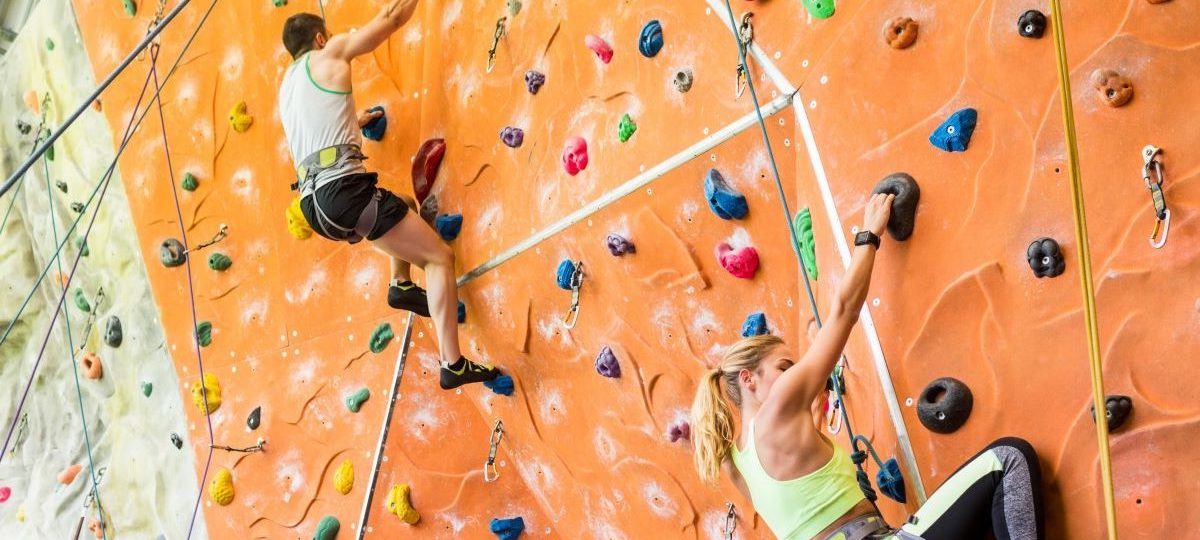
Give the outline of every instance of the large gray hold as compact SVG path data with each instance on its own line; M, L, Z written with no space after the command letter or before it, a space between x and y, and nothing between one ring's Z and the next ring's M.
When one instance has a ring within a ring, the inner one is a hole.
M104 340L107 345L114 348L119 347L123 341L123 333L121 321L117 316L113 315L108 318L105 328Z
M872 194L886 193L895 195L891 215L887 227L889 233L895 240L900 241L906 240L912 235L915 224L915 216L920 196L920 189L914 178L903 172L889 175L877 184L873 190Z
M184 264L187 258L185 250L183 245L180 241L173 238L168 238L161 243L160 248L160 261L166 267L177 267Z

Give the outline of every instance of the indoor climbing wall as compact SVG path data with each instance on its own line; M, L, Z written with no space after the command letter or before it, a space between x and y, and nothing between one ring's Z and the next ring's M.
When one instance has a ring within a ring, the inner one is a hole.
M367 248L292 237L284 221L293 174L276 113L276 88L289 59L278 38L287 15L320 9L316 2L217 4L206 20L207 2L196 1L161 35L160 78L197 27L197 39L163 90L166 128L144 124L121 162L140 246L187 403L199 379L197 349L203 356L211 414L190 406L188 438L205 491L203 515L212 538L311 536L340 523L343 537L364 527L375 537L489 538L492 519L521 517L530 537L721 538L729 500L736 505L736 539L771 537L730 484L707 488L695 478L684 424L697 379L740 334L749 314L764 313L767 328L802 348L813 324L771 167L777 165L791 212L811 210L817 304L825 309L843 273L847 245L872 187L893 173L908 173L921 188L912 237L884 242L866 315L847 348L846 403L854 429L871 438L882 459L897 458L907 478L908 506L883 499L883 512L896 523L976 449L1004 434L1028 438L1043 457L1051 537L1094 538L1103 522L1063 131L1052 39L1029 9L1049 13L1045 1L962 3L784 1L735 3L734 20L753 12L750 69L774 155L767 153L749 88L738 96L737 52L724 2L645 3L424 0L411 22L354 68L357 106L384 106L389 128L364 148L386 187L410 194L412 159L425 140L445 139L446 152L432 189L441 214L463 216L456 240L467 354L500 365L515 383L508 397L478 386L448 393L436 388L432 328L425 319L416 322L368 521L358 522L408 318L386 307L387 261ZM1072 1L1064 6L1108 393L1127 396L1135 411L1112 435L1118 518L1125 537L1196 528L1167 460L1195 437L1197 410L1187 391L1197 318L1195 215L1198 133L1180 120L1196 114L1198 10L1193 3L1131 1L1101 5ZM105 74L145 33L156 7L146 3L130 18L118 3L76 2L77 17L97 75ZM970 387L974 404L961 427L918 419L922 390L942 376ZM1146 242L1156 218L1142 174L1144 145L1158 146L1172 228L1160 249ZM150 56L111 89L104 110L115 132L128 118ZM188 268L158 263L162 242L181 236L173 185L178 191L195 292L189 293ZM362 25L380 6L335 2L323 6L334 31ZM583 262L576 325L567 327L573 293L557 283L565 261ZM504 422L491 483L483 468L496 421ZM407 486L420 521L387 498ZM718 203L710 207L704 184L720 176Z

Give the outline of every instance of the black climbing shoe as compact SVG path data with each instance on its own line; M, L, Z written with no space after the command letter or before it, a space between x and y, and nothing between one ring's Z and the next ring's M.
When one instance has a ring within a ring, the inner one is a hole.
M440 385L442 389L449 390L466 384L483 382L493 380L502 374L495 368L486 364L478 364L460 357L459 361L449 367L443 366L440 370Z
M405 282L398 285L391 285L388 290L388 303L391 308L410 311L420 316L426 317L430 316L426 291L411 282Z

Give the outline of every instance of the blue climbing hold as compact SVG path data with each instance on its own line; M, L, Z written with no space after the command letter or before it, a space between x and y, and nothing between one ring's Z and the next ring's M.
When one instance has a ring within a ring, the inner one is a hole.
M705 196L712 211L719 217L726 220L741 219L748 213L748 206L744 196L731 188L720 173L715 168L708 171L704 184Z
M658 20L651 20L642 29L639 40L639 50L642 55L648 58L656 56L661 50L663 46L663 32L661 24Z
M362 135L367 138L374 141L381 141L386 131L387 125L387 119L385 111L382 106L377 106L367 109L367 112L378 112L383 113L378 117L371 120L361 128Z
M435 228L442 239L448 242L455 240L460 233L464 217L460 214L444 214L437 216L435 223Z
M936 147L948 152L961 152L966 150L968 146L977 122L977 111L972 108L965 108L957 111L944 121L929 137L930 142Z
M576 271L575 264L570 260L563 260L559 265L556 272L556 281L559 288L566 290L572 290L572 278Z
M749 315L746 319L741 328L741 333L742 337L748 337L768 334L768 329L765 314L761 312L757 312Z
M513 379L508 375L501 375L496 378L483 383L486 387L495 393L500 395L509 396L514 393L514 386Z
M526 527L521 517L515 517L506 519L494 518L490 524L490 530L501 540L517 540Z
M876 480L880 491L890 498L900 503L906 503L906 494L903 476L897 461L894 457L884 463L877 475Z
M464 303L459 299L457 307L457 323L461 324L465 323L466 319L466 308Z

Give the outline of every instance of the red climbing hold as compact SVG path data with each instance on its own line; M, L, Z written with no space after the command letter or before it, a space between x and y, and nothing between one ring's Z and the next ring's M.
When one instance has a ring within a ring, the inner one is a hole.
M12 491L10 487L4 486L6 487L0 487L0 503L7 501L10 497Z
M611 60L614 52L611 46L603 39L594 35L590 34L585 37L585 45L594 52L598 59L600 59L603 63L608 64Z
M423 203L431 191L446 149L444 139L427 139L415 154L412 167L412 178L414 193L418 203Z
M733 276L744 279L753 279L759 265L759 258L756 250L752 247L746 247L734 249L727 243L722 243L717 246L716 253L721 266Z
M562 155L562 160L563 166L567 173L573 176L587 167L588 163L588 156L586 140L578 136L568 139Z

